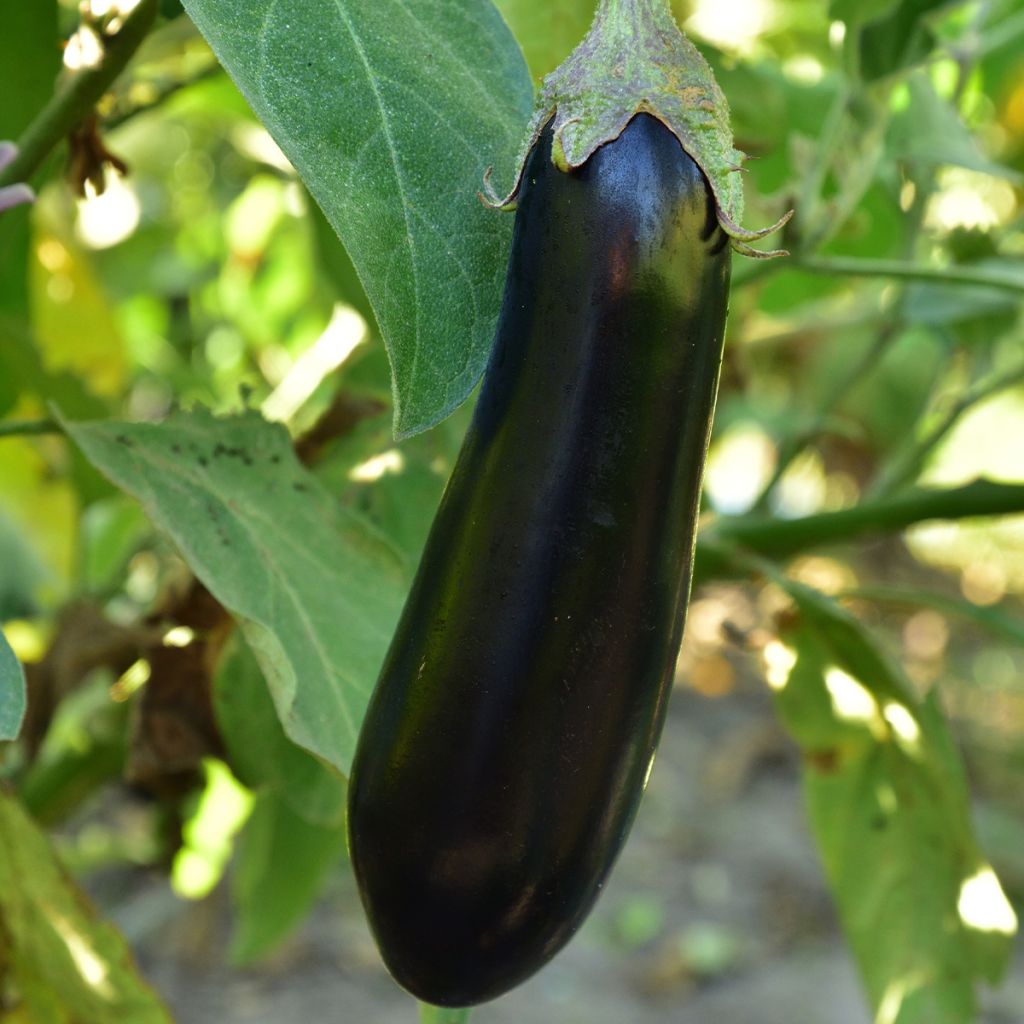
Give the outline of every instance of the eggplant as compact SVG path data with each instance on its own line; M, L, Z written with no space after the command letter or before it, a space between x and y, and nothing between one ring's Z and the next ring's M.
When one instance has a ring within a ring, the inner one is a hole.
M672 132L650 114L639 113L577 169L562 172L553 163L550 124L531 150L522 179L502 311L474 416L437 514L410 593L366 714L350 777L348 828L352 865L372 930L393 978L420 999L438 1006L467 1006L497 997L533 973L569 941L596 900L637 813L663 723L688 600L701 483L717 388L727 310L730 252L706 178Z

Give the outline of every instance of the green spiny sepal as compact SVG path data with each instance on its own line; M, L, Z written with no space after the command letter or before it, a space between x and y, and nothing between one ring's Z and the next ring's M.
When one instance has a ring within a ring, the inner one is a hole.
M665 0L601 0L593 25L585 38L562 64L544 79L536 108L518 159L515 185L504 199L496 195L485 175L483 201L499 209L514 209L527 156L549 122L553 130L552 160L563 172L583 165L600 145L616 139L635 114L646 111L666 125L704 174L715 198L719 222L737 252L758 258L785 255L784 250L759 251L748 245L781 228L791 218L792 210L770 227L751 231L740 227L743 210L742 164L747 156L734 148L727 102L706 60L679 29Z

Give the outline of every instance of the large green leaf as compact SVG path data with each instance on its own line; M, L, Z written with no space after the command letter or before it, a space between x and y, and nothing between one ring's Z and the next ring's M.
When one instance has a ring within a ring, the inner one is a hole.
M239 841L232 881L232 891L236 914L235 929L231 946L232 959L237 963L247 963L268 953L283 940L308 912L345 851L345 830L343 824L328 827L311 824L292 810L287 803L270 791L259 796Z
M486 167L493 165L507 178L533 103L529 75L517 44L490 0L419 0L414 4L393 0L251 0L242 6L230 0L185 0L185 7L274 138L289 157L345 245L374 308L393 366L396 432L400 437L426 428L453 410L469 393L486 363L502 293L512 220L483 207L476 196Z
M361 719L399 610L404 587L402 559L359 518L341 508L296 459L286 431L251 412L221 421L203 410L175 415L163 424L68 423L67 430L93 464L126 491L140 500L150 518L174 540L192 571L239 620L268 680L280 720L290 739L347 773Z
M313 233L314 248L319 266L338 299L356 309L372 329L376 324L374 312L350 257L319 206L310 199L308 213Z
M113 927L96 919L89 906L62 869L43 834L15 800L0 792L0 962L13 982L20 1002L13 1019L50 1024L172 1024L166 1008L138 975L125 941Z
M15 739L20 731L26 708L26 696L24 672L20 663L11 649L4 634L0 631L0 741L7 741Z
M769 676L782 720L805 753L805 793L811 824L845 929L879 1020L892 1024L966 1024L973 1019L976 981L995 981L1005 968L1016 924L1012 910L973 836L967 787L959 757L934 695L920 701L896 668L879 653L859 623L824 596L788 580L779 580L796 603L797 611L782 631L782 643L768 650Z

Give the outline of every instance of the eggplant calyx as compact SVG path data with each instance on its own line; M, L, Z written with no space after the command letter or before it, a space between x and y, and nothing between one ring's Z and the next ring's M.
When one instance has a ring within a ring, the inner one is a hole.
M657 118L672 132L703 173L714 196L719 222L737 252L761 258L785 254L783 249L763 253L748 245L783 227L792 211L769 227L752 231L741 227L743 208L742 163L748 157L734 147L727 102L706 60L677 26L666 0L602 0L589 33L563 63L543 80L538 102L518 158L515 184L504 198L496 194L486 173L480 199L489 207L514 210L527 157L549 122L553 131L552 160L562 172L582 166L598 147L617 138L635 114L645 112Z

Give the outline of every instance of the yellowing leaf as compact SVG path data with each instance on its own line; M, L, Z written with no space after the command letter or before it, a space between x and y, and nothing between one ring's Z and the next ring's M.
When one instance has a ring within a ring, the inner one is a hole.
M172 1024L167 1009L139 976L123 937L110 925L100 921L59 864L44 835L16 801L0 792L0 931L7 970L20 1000L12 1009L26 1021L60 1024Z
M92 392L101 395L118 395L125 380L126 366L121 336L107 297L84 252L67 236L50 227L48 221L57 219L37 216L37 232L30 264L30 286L33 322L44 365L50 373L68 369L83 378Z
M49 450L41 440L13 437L4 440L0 476L0 505L26 547L48 571L47 579L29 581L36 591L41 583L60 593L70 584L77 547L79 505L75 488L66 476L54 472L54 459L60 459L63 440L52 439L55 446ZM7 563L0 570L11 573L14 563ZM13 414L15 418L21 416L22 404ZM27 412L26 419L37 413Z

